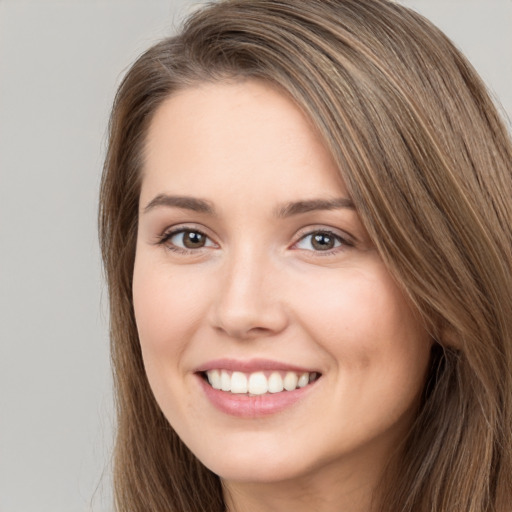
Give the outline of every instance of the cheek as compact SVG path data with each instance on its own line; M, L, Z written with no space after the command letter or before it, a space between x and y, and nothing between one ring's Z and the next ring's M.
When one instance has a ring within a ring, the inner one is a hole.
M294 298L300 309L299 315L310 328L326 338L342 340L349 345L365 346L369 348L383 338L394 339L403 337L406 331L419 330L417 319L413 317L412 309L387 273L374 270L370 272L364 272L357 269L348 269L336 279L327 274L311 282L304 280L300 287L302 293Z
M390 392L406 386L413 393L418 393L422 388L430 356L431 341L418 316L381 263L371 268L371 272L363 272L357 269L346 270L339 282L319 281L304 290L300 314L302 325L330 355L341 376L340 382L349 382L344 377L350 374L352 387L360 379L361 389L373 386L389 387Z
M203 310L200 299L202 295L201 290L196 281L190 280L178 273L173 275L160 265L142 258L136 259L133 280L133 299L136 322L143 353L151 351L157 353L175 352L179 350L184 342L197 327L203 316Z
M182 354L186 351L190 341L205 315L200 300L201 294L198 288L190 285L192 281L181 277L180 272L172 274L167 266L144 254L136 259L133 277L133 301L136 322L146 375L157 402L168 419L172 423L188 408L192 407L191 399L181 385L186 370L183 366Z

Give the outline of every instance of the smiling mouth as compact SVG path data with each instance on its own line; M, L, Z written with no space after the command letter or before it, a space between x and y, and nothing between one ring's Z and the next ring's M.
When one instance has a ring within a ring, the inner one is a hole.
M214 389L234 394L254 396L279 393L303 388L317 381L322 376L318 372L270 371L260 371L249 373L237 371L231 371L223 369L212 369L207 371L201 372L202 377Z

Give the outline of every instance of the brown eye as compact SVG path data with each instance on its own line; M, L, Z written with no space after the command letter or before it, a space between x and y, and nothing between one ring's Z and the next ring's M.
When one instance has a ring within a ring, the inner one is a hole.
M199 249L206 247L215 247L215 245L209 237L200 231L187 229L181 229L164 236L160 243L168 246L169 249L173 249L178 251L183 250L183 251Z
M315 231L302 237L296 245L298 249L320 252L335 249L344 245L350 245L338 235L328 231Z
M312 246L317 250L328 250L334 248L336 239L331 235L327 233L318 233L314 235L313 234L311 242Z
M184 247L191 249L200 248L205 246L206 242L206 236L199 232L195 231L184 231L182 235L182 239Z

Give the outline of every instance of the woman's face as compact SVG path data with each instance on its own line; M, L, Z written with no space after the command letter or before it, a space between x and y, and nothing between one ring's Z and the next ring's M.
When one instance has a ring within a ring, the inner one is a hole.
M180 437L204 464L227 481L264 482L289 480L333 470L335 474L379 470L410 425L424 384L430 353L430 339L410 304L391 277L365 231L331 157L303 114L285 95L261 81L207 84L177 92L158 109L149 130L140 201L140 215L132 295L147 377L161 409Z

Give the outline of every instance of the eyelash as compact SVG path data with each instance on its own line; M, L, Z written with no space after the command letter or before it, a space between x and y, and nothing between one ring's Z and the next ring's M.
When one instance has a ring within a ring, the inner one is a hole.
M297 241L293 244L293 248L301 242L305 240L309 237L313 237L315 235L323 235L333 239L340 244L330 249L323 250L295 249L296 250L303 250L315 253L315 256L330 256L354 246L354 243L347 237L345 237L331 230L324 228L309 230L301 233Z
M297 250L303 250L314 253L318 256L329 256L354 246L354 243L346 237L344 237L328 229L316 229L302 233L292 247L294 247L307 238L319 234L331 237L340 244L330 249L322 250L294 249ZM206 247L204 246L194 249L189 249L177 246L168 242L174 237L179 234L188 232L198 234L211 241L210 237L200 230L192 227L179 227L166 232L159 236L156 244L164 246L169 250L181 254L187 255L195 253Z
M181 233L186 233L186 232L198 234L204 237L208 240L212 240L204 232L196 228L190 227L179 227L169 231L167 231L158 237L157 244L164 246L169 250L177 253L186 255L196 253L205 247L201 247L196 249L190 249L179 247L169 242L173 237Z

